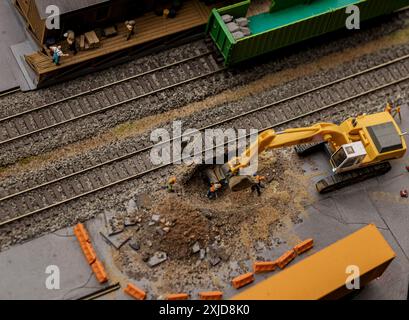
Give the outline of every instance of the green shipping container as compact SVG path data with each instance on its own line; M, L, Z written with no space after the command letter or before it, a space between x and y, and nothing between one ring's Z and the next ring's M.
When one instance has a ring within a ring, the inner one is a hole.
M409 5L409 0L278 0L272 1L269 12L262 13L248 18L251 35L240 39L235 40L222 19L223 15L227 14L237 18L246 16L250 5L250 0L247 0L230 6L213 10L209 19L206 31L211 37L224 58L227 66L232 65L295 43L330 32L346 28L346 21L349 15L346 11L347 6L356 5L360 10L360 22L379 16L393 12Z

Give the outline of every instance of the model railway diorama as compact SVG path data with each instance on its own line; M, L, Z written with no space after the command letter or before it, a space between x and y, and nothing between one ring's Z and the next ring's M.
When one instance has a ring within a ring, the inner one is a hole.
M11 84L0 95L0 299L39 299L232 300L404 299L409 265L407 208L409 199L407 139L409 128L409 0L9 0L8 7L0 5L0 17L11 10L22 32L10 48L20 72L21 89ZM7 42L12 25L0 31L0 40ZM355 11L359 19L352 28L347 21ZM0 57L0 69L9 61ZM8 77L5 66L1 81Z

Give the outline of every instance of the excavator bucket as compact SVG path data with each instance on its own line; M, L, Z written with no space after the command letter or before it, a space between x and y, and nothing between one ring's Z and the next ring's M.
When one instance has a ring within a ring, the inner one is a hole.
M255 183L254 179L250 176L243 176L237 175L239 176L232 176L229 180L229 185L230 189L234 192L250 188L251 186L255 184Z

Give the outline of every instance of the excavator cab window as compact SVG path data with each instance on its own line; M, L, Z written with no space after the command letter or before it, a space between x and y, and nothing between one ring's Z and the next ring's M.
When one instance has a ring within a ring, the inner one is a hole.
M343 147L341 147L332 155L332 159L333 165L336 169L338 167L346 160L347 156L347 155Z
M339 172L346 171L360 164L366 155L367 154L362 142L356 142L348 144L342 146L332 155L331 160L332 167L334 172Z

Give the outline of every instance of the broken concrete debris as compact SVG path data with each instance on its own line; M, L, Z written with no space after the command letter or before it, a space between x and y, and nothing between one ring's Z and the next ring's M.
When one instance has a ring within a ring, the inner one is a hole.
M233 22L229 22L231 23L226 24L227 27L230 32L233 33L237 32L241 29L240 28L236 23Z
M131 240L129 243L129 245L133 250L138 251L140 248L140 244L135 240Z
M158 227L156 227L156 231L159 236L164 236L165 232L162 228Z
M235 21L230 20L231 15L230 17L226 15L226 18L222 20L226 23L226 26L232 35L235 40L238 40L251 35L251 32L248 19L244 17L240 17L234 20Z
M204 249L200 249L200 251L199 256L200 260L204 260L206 256L206 250Z
M149 267L154 267L162 263L167 260L167 254L164 252L158 251L151 257L149 259L147 263Z
M248 19L244 17L239 18L235 19L235 22L238 26L243 27L247 27L248 25Z
M240 31L237 31L232 33L233 38L237 40L242 38L244 37L244 33Z
M128 214L131 214L138 210L138 207L136 201L134 199L130 199L127 205L126 210Z
M131 235L127 232L126 232L119 234L112 235L108 235L102 232L100 232L101 235L106 242L113 247L118 250L131 238Z
M193 254L195 254L199 252L201 250L200 245L197 241L193 246L192 249Z
M154 214L153 216L152 214L151 220L155 222L159 222L160 220L160 215L156 214Z
M227 24L228 23L232 21L233 21L233 19L234 17L228 14L224 14L226 15L222 15L221 17L224 22L225 23Z
M127 226L133 226L137 224L139 219L139 218L136 214L136 212L132 213L127 213L124 218L124 225Z
M109 235L113 235L121 232L124 231L125 227L124 220L121 214L119 214L113 211L105 211L105 222L108 236Z

